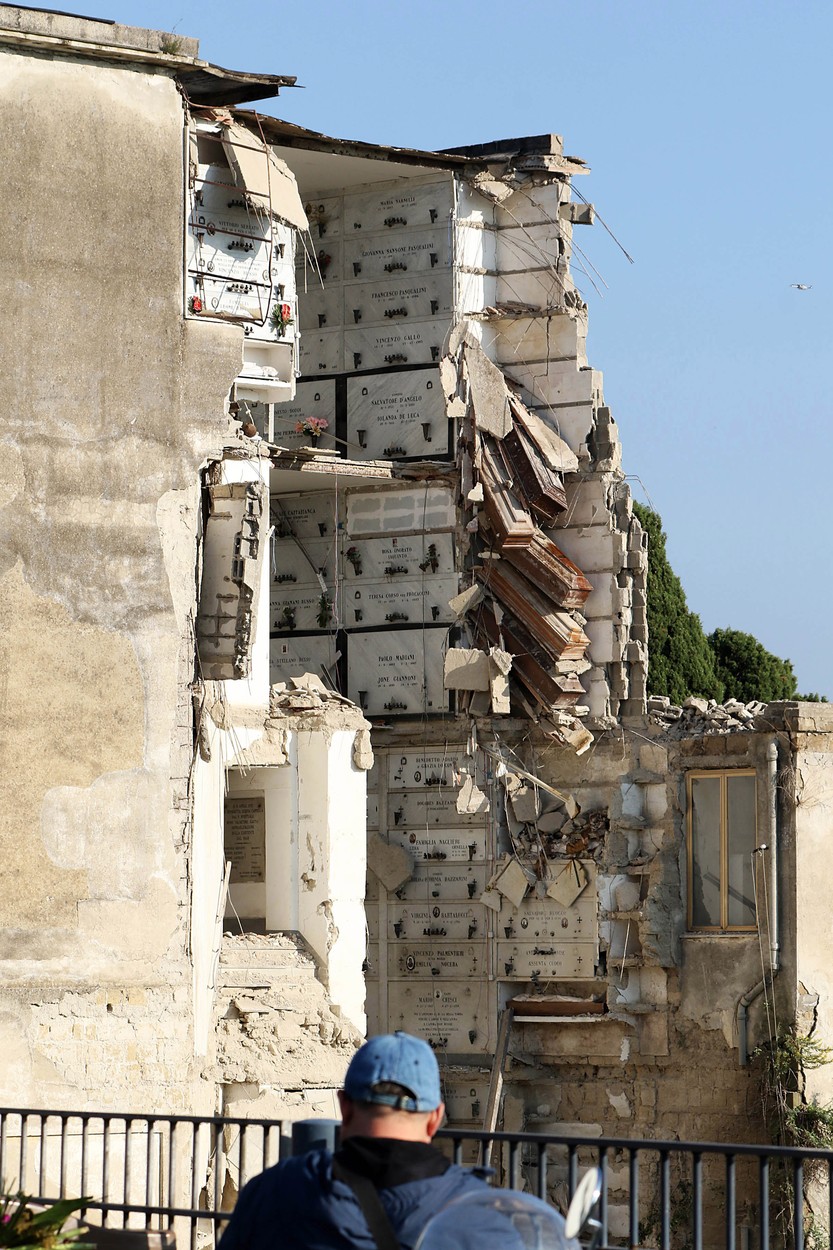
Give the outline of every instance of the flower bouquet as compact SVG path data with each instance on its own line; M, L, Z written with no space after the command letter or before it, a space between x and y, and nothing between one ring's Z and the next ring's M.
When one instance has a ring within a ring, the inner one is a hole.
M329 426L329 422L325 418L311 417L306 417L296 422L295 431L300 434L305 434L316 441L320 436Z
M271 327L276 333L277 337L281 338L285 337L286 327L293 324L292 311L291 306L287 303L278 303L273 306L270 315L270 323Z

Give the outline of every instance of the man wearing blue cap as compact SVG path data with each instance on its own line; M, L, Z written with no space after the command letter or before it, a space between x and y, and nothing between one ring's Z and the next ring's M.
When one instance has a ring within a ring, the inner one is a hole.
M449 1203L469 1193L482 1190L483 1181L470 1171L451 1163L430 1143L445 1117L436 1058L425 1041L401 1032L371 1038L352 1058L339 1099L342 1113L341 1144L335 1154L322 1150L295 1157L265 1171L244 1187L220 1244L220 1250L380 1250L411 1250L430 1217Z

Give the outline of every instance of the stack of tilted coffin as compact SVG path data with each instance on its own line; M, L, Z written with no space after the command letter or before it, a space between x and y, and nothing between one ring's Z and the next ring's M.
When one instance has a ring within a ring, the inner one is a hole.
M448 406L465 403L459 450L466 532L470 537L469 565L473 582L480 590L465 601L462 612L470 643L481 647L492 656L511 655L510 686L516 702L539 717L553 717L556 725L565 723L564 711L575 708L584 694L578 676L590 666L585 656L589 642L580 611L593 587L578 567L564 555L547 532L566 508L563 473L577 471L577 459L552 429L526 407L473 339L462 333L443 364L442 373Z

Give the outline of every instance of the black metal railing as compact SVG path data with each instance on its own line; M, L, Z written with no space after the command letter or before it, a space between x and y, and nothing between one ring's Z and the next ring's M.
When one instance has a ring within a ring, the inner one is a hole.
M494 1170L493 1183L525 1189L563 1209L587 1166L601 1166L604 1180L599 1215L604 1246L654 1247L658 1250L805 1250L805 1241L820 1244L820 1230L833 1228L833 1151L754 1145L578 1137L446 1129L436 1141L456 1162L474 1165L487 1154ZM113 1229L174 1230L180 1247L213 1245L243 1183L293 1151L289 1123L260 1119L102 1113L0 1108L0 1173L6 1190L18 1188L44 1202L63 1197L87 1197L84 1222Z

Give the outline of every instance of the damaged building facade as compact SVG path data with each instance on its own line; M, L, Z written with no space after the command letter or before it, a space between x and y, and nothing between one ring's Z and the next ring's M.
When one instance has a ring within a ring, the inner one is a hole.
M346 1059L366 1029L419 1031L437 1050L453 1124L589 1134L759 1140L768 1132L752 1052L773 1022L830 1037L830 932L819 890L828 820L833 719L818 704L672 706L647 696L646 540L632 511L617 429L586 351L587 307L573 277L574 231L595 218L575 183L588 169L553 134L435 153L336 140L240 107L293 81L234 73L200 62L195 41L10 7L0 20L1 82L14 145L8 199L32 241L22 258L14 231L3 234L12 303L2 350L13 398L3 419L3 844L7 877L0 996L6 1102L287 1115L331 1114ZM57 168L69 210L58 222L52 206Z

